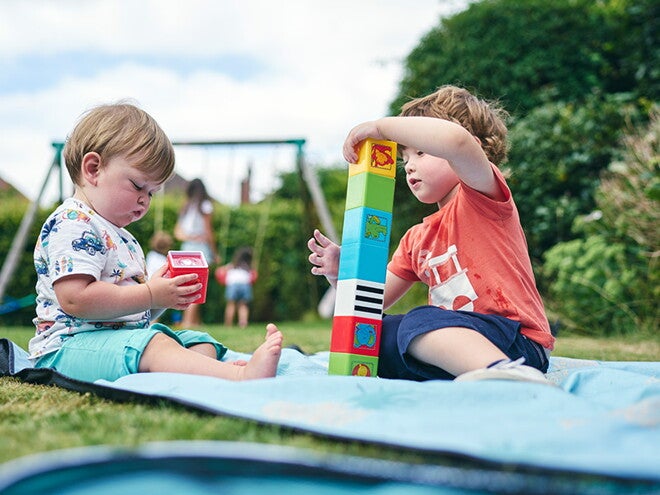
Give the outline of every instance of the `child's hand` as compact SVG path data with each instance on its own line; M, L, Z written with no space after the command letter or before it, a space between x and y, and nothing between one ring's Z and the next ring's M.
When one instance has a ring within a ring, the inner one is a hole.
M358 125L351 130L345 140L343 147L343 156L348 163L356 163L358 159L359 146L362 141L368 138L371 138L379 140L384 138L377 125L377 121L369 121Z
M338 272L340 252L340 247L325 236L317 228L314 232L313 237L309 240L307 245L311 253L308 258L312 266L311 273L315 275L323 275L334 285L338 276Z
M153 277L148 282L151 294L153 308L171 308L179 310L183 310L200 298L201 294L193 294L202 288L202 283L187 284L197 279L198 275L194 273L181 275L171 278L164 277L169 267L166 264L154 273Z

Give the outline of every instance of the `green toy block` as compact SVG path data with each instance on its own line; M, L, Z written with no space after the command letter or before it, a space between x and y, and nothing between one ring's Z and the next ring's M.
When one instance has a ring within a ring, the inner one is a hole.
M374 356L334 352L330 352L329 361L328 374L332 375L357 376L367 376L374 377L377 375L378 363L378 357Z
M391 213L393 208L393 203L395 184L395 179L381 175L366 172L349 176L348 181L345 210L363 206Z

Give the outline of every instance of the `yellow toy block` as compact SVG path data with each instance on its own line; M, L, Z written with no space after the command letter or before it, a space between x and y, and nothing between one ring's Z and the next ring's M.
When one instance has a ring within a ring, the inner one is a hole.
M391 141L366 139L360 148L358 162L355 164L349 164L349 176L365 172L372 173L392 178L394 178L396 173L397 149L396 143Z

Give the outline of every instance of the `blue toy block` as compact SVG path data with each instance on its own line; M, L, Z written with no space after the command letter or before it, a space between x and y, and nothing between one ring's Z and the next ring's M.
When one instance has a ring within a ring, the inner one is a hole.
M341 246L338 279L360 279L383 283L385 282L386 269L389 253L388 245L381 246L377 246L372 243L352 243Z
M359 207L345 211L342 238L342 246L355 243L364 243L372 245L376 247L383 247L388 248L390 243L392 219L392 214L383 211L365 207Z

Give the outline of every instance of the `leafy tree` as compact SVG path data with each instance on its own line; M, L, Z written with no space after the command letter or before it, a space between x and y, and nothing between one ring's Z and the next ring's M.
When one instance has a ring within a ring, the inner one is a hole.
M607 63L601 76L605 82L604 90L610 93L632 92L651 101L657 100L660 93L660 45L658 39L660 12L660 4L655 0L611 0L598 2L598 6L602 9L603 20L607 26L605 33L609 36L601 41L602 54Z
M653 26L657 23L658 3L647 0L552 0L485 0L471 4L465 11L443 20L425 36L407 58L398 96L391 105L392 113L398 113L400 105L410 97L430 93L441 84L456 84L467 87L482 97L499 100L513 115L510 125L511 151L509 155L510 183L519 208L533 258L538 261L546 250L556 243L575 238L570 226L577 215L588 213L594 206L593 195L600 181L600 173L611 161L627 117L639 122L658 95L658 47ZM428 211L406 198L405 186L397 188L397 207L401 210L406 228Z
M508 182L516 200L532 256L537 259L554 244L574 238L576 234L570 229L577 216L589 213L595 205L594 194L599 185L601 173L616 156L623 130L627 121L637 122L641 120L639 108L625 96L607 95L592 95L581 105L563 102L549 103L535 108L512 125L510 133L511 147L508 166L512 172Z
M543 103L549 93L555 100L578 101L595 91L603 93L632 92L652 100L658 97L660 76L657 36L658 3L651 0L612 0L608 1L578 0L485 0L470 5L468 9L441 21L439 25L426 34L405 60L405 70L398 94L391 106L391 113L397 114L401 105L410 98L427 94L444 84L455 84L466 87L489 99L499 99L512 114L520 115Z

